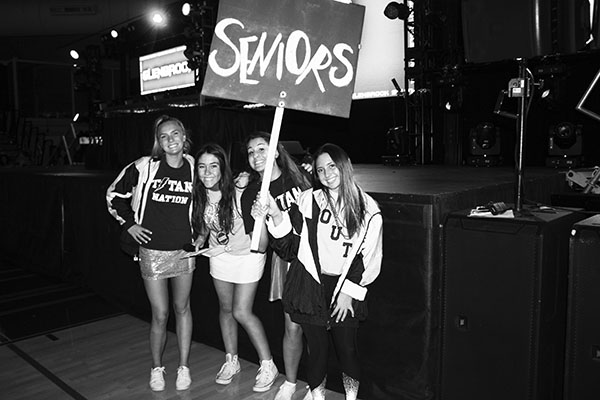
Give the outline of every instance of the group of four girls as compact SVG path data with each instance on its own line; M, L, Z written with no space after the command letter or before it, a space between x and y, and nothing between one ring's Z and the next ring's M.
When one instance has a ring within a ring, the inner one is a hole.
M261 393L270 389L278 375L262 323L252 310L257 287L265 266L267 245L273 249L269 301L282 300L285 312L283 354L286 377L274 400L291 399L296 389L297 372L303 349L303 333L306 338L308 358L307 378L310 388L304 399L324 399L330 332L343 372L342 377L347 399L356 399L360 380L360 370L356 345L356 333L360 321L366 317L366 288L379 274L382 256L382 218L376 202L356 184L350 160L342 149L332 143L321 146L313 156L312 183L281 145L277 145L268 196L260 202L259 190L266 164L269 141L268 133L257 132L247 137L246 146L250 177L234 180L226 152L216 143L202 145L194 160L189 154L190 142L183 125L178 119L163 115L154 122L154 144L151 156L143 157L126 166L107 190L108 210L139 245L139 265L152 312L150 339L152 362L150 386L153 391L165 390L162 356L165 347L169 302L168 280L171 286L179 353L176 390L187 390L192 382L188 362L192 332L192 318L189 299L195 260L190 254L201 253L209 258L210 272L219 301L219 321L227 359L214 379L217 384L228 385L239 371L237 332L239 324L245 329L258 354L260 363L253 390ZM257 253L250 250L251 237L255 218L266 221ZM191 244L198 251L189 253L181 249Z

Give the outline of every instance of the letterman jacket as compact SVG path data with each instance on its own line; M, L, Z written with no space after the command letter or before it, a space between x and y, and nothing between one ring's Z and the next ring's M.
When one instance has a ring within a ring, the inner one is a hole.
M158 171L161 160L148 156L144 156L126 166L112 183L107 190L106 195L107 204L109 213L118 221L124 231L135 224L142 224L150 185L148 183L152 181ZM192 156L184 154L184 161L188 163L191 172L192 182L194 177L194 160ZM191 223L192 206L193 202L190 202L189 211L189 217Z
M317 316L317 320L323 323L322 318L327 318L331 306L335 301L339 292L345 293L360 303L364 303L367 292L367 286L374 281L380 272L382 259L382 217L377 202L361 190L361 194L365 200L366 212L364 223L353 237L353 243L342 269L342 273L339 277L330 304L308 304L322 301L320 290L315 288L321 285L321 269L318 257L317 228L320 211L328 204L323 190L308 189L301 194L296 205L289 212L298 212L302 217L302 227L299 233L293 231L289 213L283 211L283 221L275 227L271 218L267 220L268 229L275 240L274 249L283 258L292 263L286 282L286 292L290 298L284 300L284 305L290 314L301 314ZM299 274L298 269L292 273L293 268L300 268L306 271ZM294 282L289 281L290 274L297 276L293 278ZM365 308L363 317L366 317L366 306L362 304Z

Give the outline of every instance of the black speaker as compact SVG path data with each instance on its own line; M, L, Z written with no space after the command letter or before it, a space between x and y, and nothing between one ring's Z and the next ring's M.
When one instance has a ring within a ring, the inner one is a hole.
M570 261L567 344L566 349L565 390L564 400L594 400L599 398L600 394L600 215L596 215L574 224L570 244Z
M569 234L574 223L581 219L577 214L565 211L550 213L529 211L526 215L511 218L489 217L469 217L467 212L452 213L447 217L443 230L444 265L443 282L443 317L441 375L441 400L549 400L562 399L566 316Z
M520 57L527 58L551 53L552 46L551 35L551 0L462 0L462 23L466 62L489 62Z

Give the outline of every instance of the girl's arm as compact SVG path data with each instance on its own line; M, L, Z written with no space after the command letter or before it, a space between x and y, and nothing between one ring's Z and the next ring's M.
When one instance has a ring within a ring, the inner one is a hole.
M107 206L110 214L117 220L125 231L135 224L134 212L132 208L131 201L133 195L133 191L138 184L139 172L134 162L123 169L107 190L106 195Z
M289 262L296 258L299 245L299 232L297 235L293 228L290 218L290 213L299 213L296 203L287 211L281 211L272 196L269 194L267 205L262 205L258 196L252 207L252 215L255 219L264 218L266 225L271 236L270 244L274 251L283 259ZM267 229L262 230L267 232Z
M372 215L367 227L365 238L349 270L341 289L341 292L346 294L357 300L363 301L367 292L367 286L373 282L380 273L383 253L383 239L382 234L383 220L380 212L375 213L377 214Z

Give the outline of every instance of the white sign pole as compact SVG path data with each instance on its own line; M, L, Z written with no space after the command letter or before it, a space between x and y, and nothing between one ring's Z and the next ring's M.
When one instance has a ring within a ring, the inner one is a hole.
M284 109L283 107L276 107L271 133L265 168L263 174L259 196L261 203L265 204L267 199L268 199L269 189L275 157ZM250 247L251 251L257 251L259 248L260 238L264 222L264 217L255 220L252 236L251 246Z

